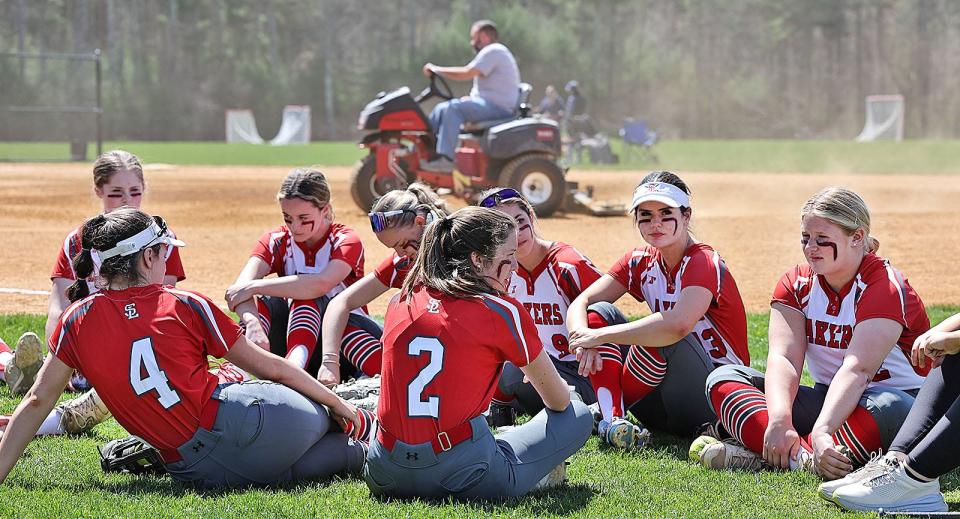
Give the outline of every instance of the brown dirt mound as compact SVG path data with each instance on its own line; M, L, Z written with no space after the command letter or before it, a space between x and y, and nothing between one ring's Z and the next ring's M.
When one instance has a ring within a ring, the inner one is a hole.
M873 234L882 242L880 252L904 272L927 304L954 304L960 302L960 273L952 268L960 246L945 233L960 221L957 201L960 177L911 175L907 176L755 174L713 172L681 174L693 190L694 234L720 251L737 281L748 311L765 310L775 281L788 268L803 259L799 243L799 208L808 196L826 185L844 185L861 193L873 211ZM218 301L241 268L258 236L282 222L274 196L287 167L222 167L168 166L148 168L145 210L163 215L188 246L182 252L187 278L180 286L201 292ZM99 210L99 202L92 194L89 165L5 164L0 165L0 226L5 243L0 249L0 288L49 289L49 275L65 234ZM571 213L540 221L541 235L575 245L602 269L608 268L622 253L642 243L628 218L598 218ZM349 199L348 168L325 168L332 185L337 219L359 231L366 246L367 272L390 252L375 240L364 215ZM625 202L644 172L571 171L570 179L595 186L596 199ZM46 313L45 296L0 294L0 313ZM629 313L642 313L641 304L624 299L620 304ZM386 297L371 305L372 313L383 314Z

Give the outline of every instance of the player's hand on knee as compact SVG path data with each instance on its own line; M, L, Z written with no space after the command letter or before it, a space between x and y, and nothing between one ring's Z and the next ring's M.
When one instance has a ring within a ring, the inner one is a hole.
M790 467L790 460L795 458L800 447L800 438L798 434L791 424L779 423L771 421L768 425L764 435L762 456L767 462L776 467L787 469Z
M339 368L339 360L335 363L330 363L324 362L320 367L318 371L317 378L318 381L327 387L332 388L340 383L341 380Z
M833 438L829 435L819 435L811 438L814 451L814 459L815 467L819 475L828 480L840 479L850 473L853 469L851 461L845 456L837 450Z

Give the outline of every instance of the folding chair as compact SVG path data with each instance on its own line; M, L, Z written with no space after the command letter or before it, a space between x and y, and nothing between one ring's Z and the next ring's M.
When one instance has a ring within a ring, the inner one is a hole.
M656 163L659 161L652 149L658 138L657 133L650 128L646 121L629 118L625 120L624 125L619 131L619 135L623 142L623 151L625 162L629 162L629 158L632 153L638 153L641 160Z

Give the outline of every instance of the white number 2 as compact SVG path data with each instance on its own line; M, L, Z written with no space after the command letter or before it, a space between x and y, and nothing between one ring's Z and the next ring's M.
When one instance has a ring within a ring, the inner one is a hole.
M437 338L427 337L416 337L408 344L408 354L418 357L425 352L429 354L429 362L410 383L407 388L408 406L408 415L412 417L439 417L439 396L431 395L425 400L421 400L421 395L426 386L433 380L443 367L444 346Z
M136 394L140 396L152 390L156 390L159 402L166 410L180 402L180 398L176 391L169 385L167 376L159 367L156 360L151 338L147 337L135 341L132 345L130 367L130 382ZM142 371L146 371L147 376L142 378Z

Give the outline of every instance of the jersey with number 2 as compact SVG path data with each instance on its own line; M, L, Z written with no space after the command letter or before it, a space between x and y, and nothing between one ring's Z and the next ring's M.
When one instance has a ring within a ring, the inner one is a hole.
M208 404L218 381L216 376L208 372L207 355L223 357L242 333L238 325L205 297L193 292L155 285L118 290L104 290L74 303L62 315L49 343L50 351L70 367L83 372L119 423L130 433L141 437L158 449L175 449L191 438L198 428L203 407Z
M379 420L385 430L406 443L415 444L429 441L442 431L446 431L479 415L488 408L504 362L509 361L522 368L541 354L542 346L533 320L522 304L507 296L485 295L456 298L419 286L408 300L398 295L391 302L386 313L383 338L382 389L378 408Z

